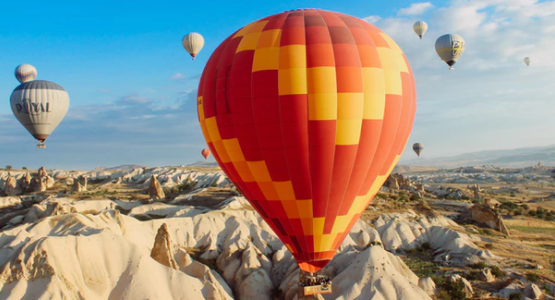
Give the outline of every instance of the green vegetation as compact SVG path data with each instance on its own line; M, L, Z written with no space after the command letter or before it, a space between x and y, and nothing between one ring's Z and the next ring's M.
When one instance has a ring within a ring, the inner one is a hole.
M12 170L12 166L10 165L8 165L4 168L7 170Z
M441 277L433 277L434 282L436 283L437 291L435 299L440 300L462 300L467 299L464 289L465 289L465 285L461 280L454 282L450 280L446 280Z
M415 248L408 252L407 256L403 257L405 263L417 276L421 278L430 277L436 275L441 269L439 266L432 262L432 252L429 243L423 243L419 248Z
M523 294L518 292L516 292L511 294L510 294L508 299L511 300L523 300Z
M527 273L526 274L527 279L534 283L535 283L539 282L540 278L540 276L538 274L531 272Z

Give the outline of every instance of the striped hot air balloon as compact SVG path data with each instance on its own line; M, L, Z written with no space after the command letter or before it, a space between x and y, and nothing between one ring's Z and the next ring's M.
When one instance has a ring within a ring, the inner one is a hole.
M248 24L225 39L208 59L199 83L197 105L201 129L213 156L229 178L265 220L295 257L301 269L307 272L316 272L326 265L334 256L338 247L382 185L399 159L411 131L416 108L416 93L412 71L402 50L387 34L363 20L343 14L321 10L306 9L279 13Z
M423 144L421 143L414 143L412 147L413 151L418 155L418 158L420 154L424 148Z
M26 82L35 80L37 76L37 71L35 67L31 65L27 64L20 64L15 70L15 74L16 78L20 83L24 83Z
M44 148L44 142L64 118L68 110L70 101L68 93L59 85L53 82L41 80L34 80L19 85L13 92L10 99L12 111L15 116L19 121L40 143L37 147Z
M204 38L199 33L193 32L184 36L182 40L182 44L185 49L191 56L193 60L194 60L196 56L204 46Z

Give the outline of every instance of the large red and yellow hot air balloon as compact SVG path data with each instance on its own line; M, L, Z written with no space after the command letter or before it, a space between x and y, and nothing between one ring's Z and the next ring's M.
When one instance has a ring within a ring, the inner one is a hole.
M320 270L333 258L340 244L384 182L397 162L406 144L411 131L416 108L416 93L412 71L403 52L391 38L374 26L360 19L339 13L320 10L296 10L276 14L251 23L229 36L212 54L203 72L198 89L198 115L203 134L215 159L230 179L275 232L293 254L302 270L312 272Z

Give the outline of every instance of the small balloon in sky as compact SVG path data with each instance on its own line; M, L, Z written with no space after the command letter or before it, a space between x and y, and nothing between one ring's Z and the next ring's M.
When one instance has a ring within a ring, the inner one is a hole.
M445 34L437 39L435 45L435 50L438 55L445 63L449 65L450 70L454 69L453 66L460 57L464 51L466 44L464 40L460 35L454 34Z
M414 152L418 155L418 158L420 154L424 148L423 144L421 143L414 143L412 147Z
M524 61L524 63L528 66L530 65L531 61L530 57L525 57L523 61Z
M195 59L196 55L200 52L204 45L204 38L199 33L193 32L184 36L182 40L182 44L185 50L191 55L193 60Z
M416 34L422 39L423 35L424 35L428 28L428 26L426 22L422 21L418 21L413 25L413 29Z
M20 83L24 83L26 82L35 80L37 76L37 71L35 67L29 64L20 64L15 70L15 76Z

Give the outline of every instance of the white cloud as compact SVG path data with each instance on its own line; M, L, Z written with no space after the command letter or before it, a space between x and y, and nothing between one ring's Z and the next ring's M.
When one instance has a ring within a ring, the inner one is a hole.
M398 14L400 16L404 15L409 16L414 16L423 14L426 11L433 8L434 6L429 2L425 2L423 3L416 3L410 4L412 5L407 8L405 8L399 9Z
M181 81L185 79L186 78L184 74L178 72L178 73L173 74L170 78L170 80L179 81Z
M366 21L369 23L373 24L377 22L381 19L381 17L376 15L372 15L364 18L362 19Z

